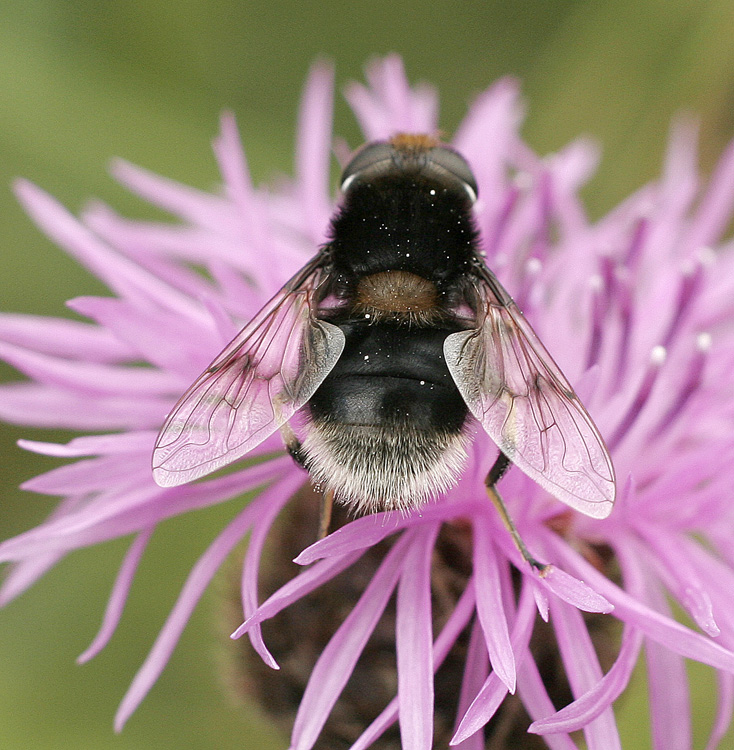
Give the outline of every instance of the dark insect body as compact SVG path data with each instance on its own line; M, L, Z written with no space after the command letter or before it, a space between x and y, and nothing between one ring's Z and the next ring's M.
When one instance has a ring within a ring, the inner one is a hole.
M349 162L342 179L343 203L332 221L330 241L253 319L182 397L169 416L159 436L153 460L155 481L165 486L185 483L238 459L279 429L292 456L308 470L317 486L361 512L415 507L453 486L460 478L477 421L502 451L491 486L511 461L563 503L598 519L609 514L615 495L614 469L601 437L570 385L505 290L482 260L472 209L478 190L469 166L457 152L427 136L400 135L386 142L369 143ZM298 435L287 422L301 409L304 419Z

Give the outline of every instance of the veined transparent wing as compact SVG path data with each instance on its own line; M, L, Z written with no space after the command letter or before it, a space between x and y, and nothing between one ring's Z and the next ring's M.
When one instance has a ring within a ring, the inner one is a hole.
M469 409L502 452L524 472L555 497L571 507L591 517L605 518L611 511L615 496L615 476L610 456L598 430L563 374L520 311L491 271L482 266L476 291L482 302L477 328L448 335L443 346L448 369Z
M239 459L267 438L294 415L309 399L336 363L344 348L344 334L336 326L317 319L314 314L314 292L322 276L322 258L317 256L282 288L220 354L182 397L170 413L157 439L153 455L153 473L155 481L162 486L176 486L193 480Z

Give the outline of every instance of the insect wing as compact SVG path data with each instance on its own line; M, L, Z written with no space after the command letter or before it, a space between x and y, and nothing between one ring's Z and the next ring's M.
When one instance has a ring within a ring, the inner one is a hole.
M336 363L343 350L345 341L343 332L334 325L318 320L313 313L313 297L321 272L318 257L292 279L241 331L181 398L169 415L158 437L153 455L153 473L155 481L162 486L174 486L194 480L240 458L267 438L288 420L313 394Z
M611 511L615 495L614 469L607 449L595 425L570 385L512 299L488 269L482 269L483 279L476 289L485 306L477 328L448 335L443 346L448 368L469 409L504 454L524 472L555 497L571 507L591 517L605 518Z

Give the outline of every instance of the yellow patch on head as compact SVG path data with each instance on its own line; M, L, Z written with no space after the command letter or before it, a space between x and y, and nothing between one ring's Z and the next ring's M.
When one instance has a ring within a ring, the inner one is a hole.
M405 154L412 154L423 153L440 145L440 143L435 137L425 134L396 133L389 141L393 148Z

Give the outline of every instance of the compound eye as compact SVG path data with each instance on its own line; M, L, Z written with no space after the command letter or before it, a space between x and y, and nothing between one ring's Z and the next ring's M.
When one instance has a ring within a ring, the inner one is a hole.
M386 171L392 166L395 149L388 141L375 141L367 144L356 153L343 171L341 179L341 192L346 192L356 176L366 171L375 174Z
M430 155L431 162L437 167L447 172L461 182L472 201L476 201L478 194L478 187L474 176L470 166L461 154L449 147L442 145L433 148Z
M347 193L357 178L361 181L369 181L391 172L409 174L420 174L429 179L435 179L444 184L463 188L472 202L476 201L478 192L476 180L467 161L455 150L425 135L398 134L389 141L377 141L366 144L356 153L343 172L341 180L341 191Z

